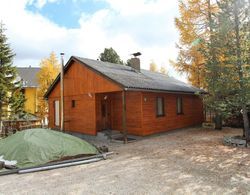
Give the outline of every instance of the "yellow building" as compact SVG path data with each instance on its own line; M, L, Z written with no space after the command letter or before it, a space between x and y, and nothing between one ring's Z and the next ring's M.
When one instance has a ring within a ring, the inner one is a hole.
M33 67L29 66L31 67L17 67L17 71L19 78L22 82L23 91L25 96L26 101L25 104L25 111L32 114L36 114L37 110L37 105L38 101L37 96L37 91L38 85L37 78L37 74L40 70L41 69L37 67Z

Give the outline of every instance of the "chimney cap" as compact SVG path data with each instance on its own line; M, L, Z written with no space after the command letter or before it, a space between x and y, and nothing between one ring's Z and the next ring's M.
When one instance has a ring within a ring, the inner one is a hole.
M141 52L138 52L130 54L133 55L135 57L142 55Z

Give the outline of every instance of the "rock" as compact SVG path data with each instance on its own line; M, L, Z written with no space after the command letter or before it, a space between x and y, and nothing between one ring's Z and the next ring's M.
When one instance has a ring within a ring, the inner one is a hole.
M104 145L105 146L102 146L98 148L101 153L105 153L109 151L108 147Z

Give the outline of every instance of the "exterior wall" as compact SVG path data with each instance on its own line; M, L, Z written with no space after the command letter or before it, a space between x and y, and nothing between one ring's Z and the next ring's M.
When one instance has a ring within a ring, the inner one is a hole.
M146 93L142 92L142 119L143 117L142 127L143 131L142 132L143 135L147 135L174 129L187 127L190 126L200 124L203 122L203 107L202 100L198 96L192 95L175 94L159 93ZM161 117L156 116L156 97L164 97L165 116ZM183 114L177 114L176 100L178 96L182 97L183 101Z
M126 92L126 114L127 130L129 134L131 134L143 136L175 129L180 128L201 124L203 121L203 107L202 100L197 96L191 95L160 93L136 92ZM111 113L112 119L112 129L118 130L122 131L122 97L121 93L117 93L113 96L112 101ZM157 117L156 112L156 97L164 97L164 105L165 115L162 117ZM183 101L183 114L177 115L176 100L178 96L182 97Z
M64 111L65 123L64 121L65 130L88 134L95 135L97 130L96 117L96 98L95 94L97 93L110 92L121 91L121 88L117 85L91 70L84 66L76 62L73 62L65 74L64 79ZM60 83L59 81L52 91L48 98L49 110L49 128L60 128L55 126L54 119L54 100L60 100ZM75 107L72 107L72 100L75 100Z
M122 131L122 89L117 85L95 72L80 64L73 62L65 74L64 81L64 94L65 102L64 106L65 124L65 130L94 135L101 129L101 101L106 94L110 105L111 125L112 129ZM144 92L126 91L126 113L127 129L129 134L140 135L147 135L184 127L200 124L203 120L203 112L202 101L198 96L192 95L160 93ZM60 128L55 126L54 111L54 100L60 100L60 83L59 81L48 97L49 109L49 128ZM156 116L156 97L164 97L165 116L161 117ZM183 114L179 115L176 112L176 100L179 95L183 98ZM75 107L72 107L72 100L75 100Z
M25 105L25 111L29 113L35 114L37 111L37 88L25 88L24 90L25 100L26 98Z
M142 120L143 122L142 115L142 93L140 92L126 92L126 114L127 130L129 134L142 135L143 130L142 125Z
M142 118L141 112L142 114L141 96L141 92L126 92L126 125L128 133L133 134L141 134L142 128L141 130L142 124ZM111 127L112 129L121 131L123 130L122 123L122 92L113 94L111 102Z

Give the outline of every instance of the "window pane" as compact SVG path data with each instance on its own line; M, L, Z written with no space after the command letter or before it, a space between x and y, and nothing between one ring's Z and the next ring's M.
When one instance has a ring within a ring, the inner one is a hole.
M72 100L72 106L74 109L75 105L75 100Z
M60 107L59 102L57 99L56 101L54 101L55 114L54 119L55 117L54 121L55 119L55 126L59 126L60 121L60 117L59 119L60 115L60 112L59 107L60 109L59 105Z
M158 97L157 100L157 116L163 116L164 114L164 101L163 103L164 99L160 97Z
M177 112L178 114L182 113L182 99L183 98L179 97L177 99Z

